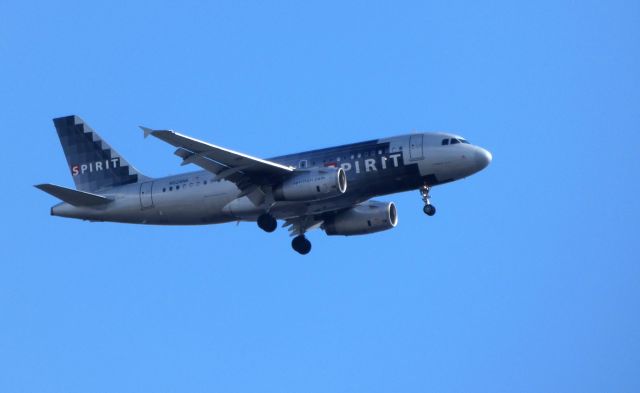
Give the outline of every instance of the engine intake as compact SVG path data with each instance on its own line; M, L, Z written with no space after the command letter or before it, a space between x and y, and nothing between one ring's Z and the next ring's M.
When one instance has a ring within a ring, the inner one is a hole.
M387 203L375 201L368 201L340 213L325 221L323 228L327 235L340 235L347 236L368 234L386 230L393 228L397 225L398 219L396 205L392 202Z
M347 177L343 168L339 168L327 167L328 168L306 170L294 173L292 177L286 180L274 189L274 199L277 201L308 201L319 200L341 195L345 193L347 189Z

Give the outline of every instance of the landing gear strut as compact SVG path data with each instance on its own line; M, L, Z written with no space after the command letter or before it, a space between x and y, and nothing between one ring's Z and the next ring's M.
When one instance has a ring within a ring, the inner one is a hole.
M302 255L304 255L308 254L311 250L311 243L304 235L300 235L295 237L292 241L292 248L297 252Z
M430 198L430 194L429 194L431 187L425 184L426 185L421 186L420 188L420 192L423 202L424 200L425 206L423 207L423 211L426 215L431 216L435 215L436 211L436 210L435 206L431 204Z
M270 233L276 230L277 226L277 221L271 214L265 213L258 217L257 223L260 228L266 232Z

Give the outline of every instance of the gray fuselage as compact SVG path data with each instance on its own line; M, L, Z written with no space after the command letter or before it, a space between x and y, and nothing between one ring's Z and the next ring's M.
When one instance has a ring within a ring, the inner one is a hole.
M343 195L326 199L301 202L278 202L268 207L271 214L278 219L307 215L316 215L349 207L374 197L417 189L423 185L434 186L464 178L485 168L491 160L491 154L483 148L470 144L458 136L446 133L417 133L282 156L269 159L270 161L302 169L319 168L333 166L342 167L347 174L348 188ZM217 180L214 174L202 170L194 172L159 178L102 190L98 194L114 199L112 203L95 207L84 207L61 203L51 209L51 215L97 221L166 225L192 225L222 223L233 221L253 221L268 208L263 205L256 205L246 196L241 196L241 190L228 180Z

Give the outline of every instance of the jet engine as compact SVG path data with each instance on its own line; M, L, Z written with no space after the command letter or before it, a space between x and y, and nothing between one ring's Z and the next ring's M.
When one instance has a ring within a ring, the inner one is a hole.
M324 221L323 228L327 235L343 235L345 236L369 234L394 228L398 222L396 205L392 202L387 203L375 201L368 201L340 213Z
M281 184L274 188L274 199L277 201L308 201L319 200L337 196L345 193L347 188L347 177L343 168L326 167L328 168L314 169L294 172L292 176Z

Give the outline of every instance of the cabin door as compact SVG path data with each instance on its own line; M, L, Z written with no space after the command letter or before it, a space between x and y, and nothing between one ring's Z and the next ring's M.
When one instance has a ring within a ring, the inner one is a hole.
M153 207L152 190L153 182L145 182L140 184L140 197L141 209L145 209Z
M410 160L414 161L415 160L419 160L423 159L423 134L416 134L410 136Z

